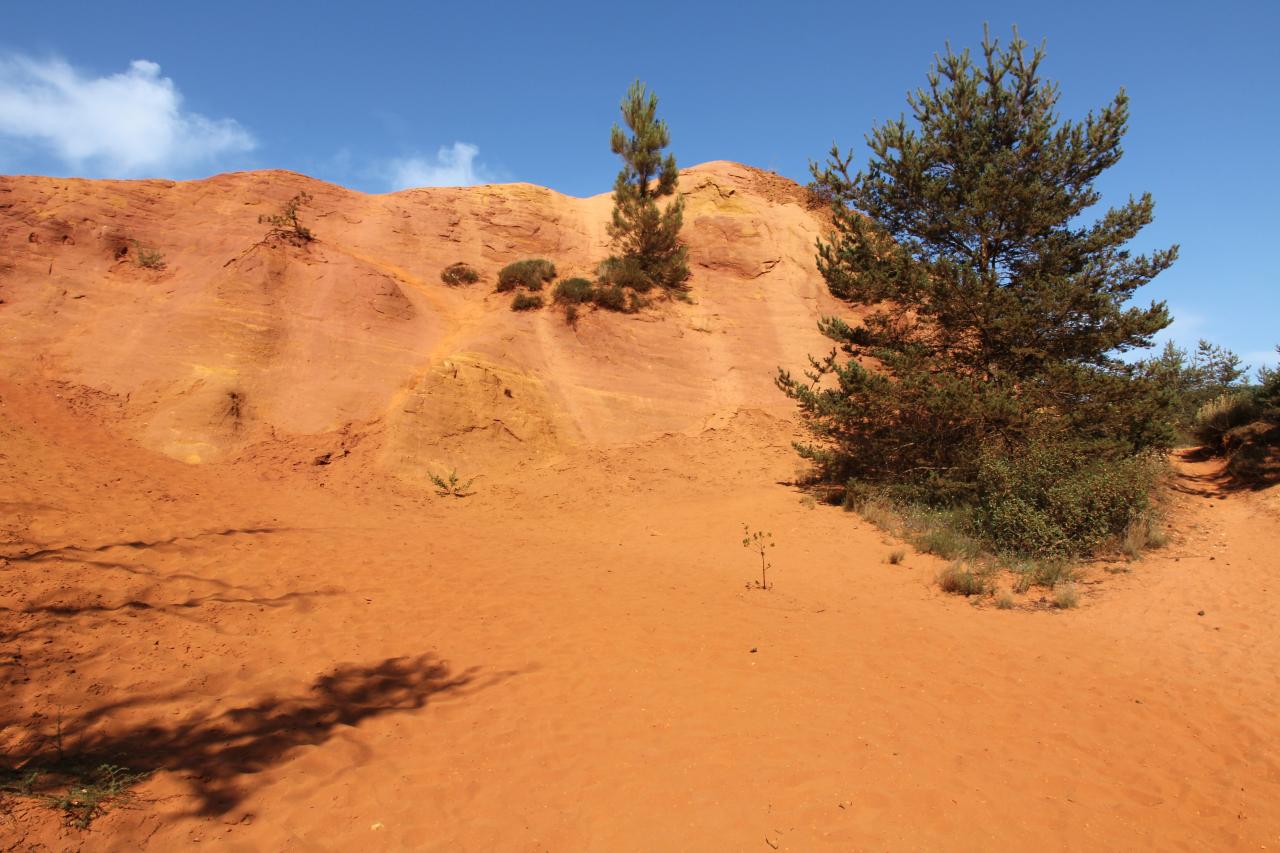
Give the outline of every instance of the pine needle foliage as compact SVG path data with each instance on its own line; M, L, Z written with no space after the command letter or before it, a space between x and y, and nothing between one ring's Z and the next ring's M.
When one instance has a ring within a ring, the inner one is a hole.
M1058 86L1040 77L1044 45L1031 50L1015 31L1007 49L985 34L980 57L947 49L928 76L928 85L908 96L913 122L904 116L874 128L867 139L872 155L866 170L853 173L852 155L833 147L828 162L812 166L817 190L832 199L833 231L817 244L817 265L833 295L866 311L859 325L824 317L819 328L839 345L823 358L812 358L803 380L780 369L776 383L797 403L815 442L797 448L830 479L936 505L983 505L983 483L995 480L990 469L1035 447L1054 446L1053 458L1066 475L1082 462L1119 462L1168 445L1173 436L1156 383L1119 355L1151 344L1152 336L1172 322L1164 303L1130 306L1135 291L1175 262L1177 246L1142 257L1125 247L1152 218L1153 202L1148 193L1084 222L1100 196L1093 181L1119 160L1129 109L1125 92L1079 123L1057 115ZM1107 518L1105 527L1122 529L1139 507L1126 507L1119 518ZM1029 506L1056 501L1023 492ZM1052 483L1037 467L1036 482ZM991 548L1006 544L987 534ZM1027 538L1008 529L1015 543Z
M259 223L272 225L267 238L278 237L298 245L312 241L315 237L308 227L302 224L299 215L300 208L311 203L312 197L307 191L300 191L286 202L278 213L259 215Z
M677 292L685 290L689 274L686 248L678 237L682 223L683 201L677 194L678 171L674 155L661 153L670 143L667 124L657 118L658 97L637 80L630 87L620 107L627 131L615 124L611 132L611 148L625 163L614 184L614 206L608 232L619 254L605 261L600 270L602 284L627 287L642 293L654 287ZM676 196L661 210L658 201L667 196Z

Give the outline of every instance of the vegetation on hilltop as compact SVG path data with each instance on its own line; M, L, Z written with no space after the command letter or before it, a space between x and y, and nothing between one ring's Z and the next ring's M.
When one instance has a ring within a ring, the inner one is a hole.
M621 105L622 116L630 135L615 123L611 132L611 148L625 163L614 184L614 206L608 232L619 252L601 263L598 274L602 285L620 287L643 293L655 287L671 292L682 292L689 277L686 248L679 238L683 212L683 201L676 193L678 171L674 155L661 153L670 143L667 124L657 118L658 97L637 80L630 87ZM675 195L664 210L659 208L658 199Z

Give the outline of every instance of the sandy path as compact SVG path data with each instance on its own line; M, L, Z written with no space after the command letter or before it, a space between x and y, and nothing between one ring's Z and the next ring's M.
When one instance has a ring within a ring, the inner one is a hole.
M1097 572L1077 612L1002 612L941 595L929 582L939 563L921 555L890 567L882 535L835 508L806 509L785 485L795 461L764 419L615 452L587 451L551 468L488 481L475 497L450 502L399 492L364 472L360 455L328 467L266 474L248 466L182 467L95 431L86 418L31 398L4 419L7 464L1 497L27 542L9 541L5 554L53 553L0 566L0 625L6 633L4 737L50 729L59 706L77 741L160 763L135 807L115 810L82 834L27 804L0 818L0 836L12 849L184 849L193 844L227 850L381 850L1258 849L1280 843L1280 639L1275 626L1280 518L1273 495L1220 492L1207 466L1184 464L1174 507L1175 543L1118 575ZM773 592L745 590L756 569L740 544L742 521L775 533Z

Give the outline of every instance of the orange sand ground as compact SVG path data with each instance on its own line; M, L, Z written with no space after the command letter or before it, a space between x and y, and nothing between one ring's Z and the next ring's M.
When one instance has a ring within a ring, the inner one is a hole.
M519 257L545 254L571 275L603 257L608 196L577 200L523 185L363 196L286 173L235 174L187 184L0 178L0 745L7 759L51 742L60 720L66 749L160 768L132 803L115 807L84 833L33 802L9 799L0 818L3 849L437 850L1274 849L1280 844L1280 556L1280 493L1226 491L1211 464L1180 461L1168 494L1172 544L1115 574L1089 565L1081 609L1056 613L1032 597L1013 612L944 595L931 583L942 562L920 554L888 565L895 543L852 515L799 501L790 406L771 386L771 372L824 349L812 321L834 306L812 267L812 240L822 227L793 184L736 164L712 163L684 172L695 301L630 316L589 314L572 330L555 311L515 316L490 288L496 268ZM315 194L313 248L261 245L256 218L305 185ZM741 523L773 531L773 591L748 590L758 566L741 546ZM425 477L452 469L478 478L472 498L436 498ZM163 249L169 268L153 273L114 256L132 238ZM457 259L476 264L489 283L455 291L438 282L438 269Z

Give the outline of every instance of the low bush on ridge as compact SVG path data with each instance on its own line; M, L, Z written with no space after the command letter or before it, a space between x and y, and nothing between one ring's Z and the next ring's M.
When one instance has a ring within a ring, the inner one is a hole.
M545 284L553 280L557 275L554 263L544 259L526 259L511 263L501 269L498 275L496 291L501 292L508 292L520 287L535 291L541 290Z
M589 280L579 277L573 277L559 282L554 289L553 298L556 303L570 305L586 303L593 301L594 295L594 287Z
M442 270L440 276L445 285L454 286L473 284L479 281L480 276L474 268L464 262L458 262L449 265Z
M542 308L544 304L543 298L539 295L532 295L524 293L517 293L514 298L511 304L511 309L516 312L535 310Z

